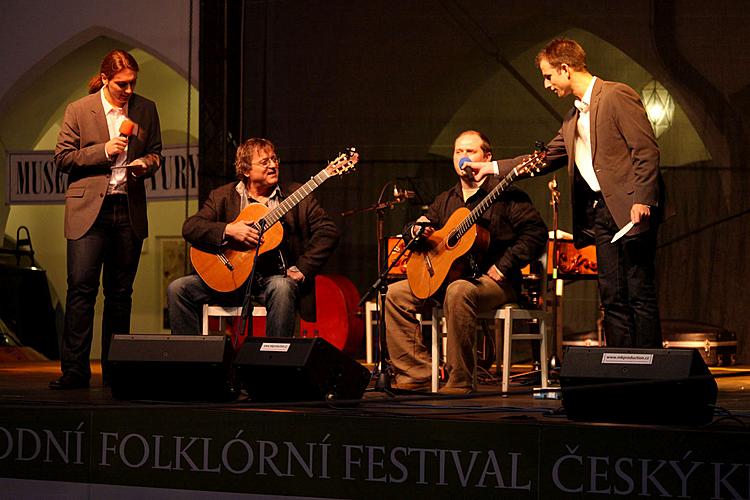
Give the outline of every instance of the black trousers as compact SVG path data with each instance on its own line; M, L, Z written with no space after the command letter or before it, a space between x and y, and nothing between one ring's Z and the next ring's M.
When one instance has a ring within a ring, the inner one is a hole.
M106 381L109 349L112 334L129 334L133 287L143 242L134 232L131 226L128 211L128 200L126 195L111 195L106 197L97 219L87 233L77 240L67 240L67 251L68 286L66 304L64 330L61 342L61 366L63 373L70 373L89 380L91 374L89 361L93 332L94 310L101 277L103 282L104 304L102 326L102 363L103 371Z
M662 348L662 341L657 292L655 262L657 228L654 224L649 230L634 236L626 236L614 243L610 241L618 229L600 193L592 196L587 215L592 224L595 241L598 267L598 283L601 303L604 309L604 330L608 347L615 347Z

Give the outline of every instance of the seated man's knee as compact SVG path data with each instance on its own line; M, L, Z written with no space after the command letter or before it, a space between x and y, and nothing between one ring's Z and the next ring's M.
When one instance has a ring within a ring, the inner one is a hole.
M288 299L293 300L297 297L298 286L296 282L290 278L285 276L280 276L269 281L266 286L266 293L270 296L272 296L276 299Z
M388 287L386 295L386 301L392 303L400 303L407 299L411 299L413 295L407 281L403 280L392 284Z
M445 297L446 301L466 301L470 299L476 289L477 286L466 280L456 280L449 284L446 290Z

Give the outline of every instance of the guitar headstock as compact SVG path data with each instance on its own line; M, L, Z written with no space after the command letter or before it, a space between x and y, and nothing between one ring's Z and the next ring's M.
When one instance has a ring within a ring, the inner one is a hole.
M325 169L329 176L338 175L342 175L353 171L359 159L359 155L354 147L349 147L344 150L344 152L340 153L334 160L329 163Z
M545 147L543 143L537 142L536 145L537 149L515 168L517 175L527 174L532 177L543 169L546 165L547 148Z

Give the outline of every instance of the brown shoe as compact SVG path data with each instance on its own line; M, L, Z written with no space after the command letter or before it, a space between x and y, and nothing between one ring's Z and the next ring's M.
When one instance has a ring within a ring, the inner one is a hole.
M391 389L394 391L422 392L430 392L431 388L431 383L428 379L428 381L416 382L393 382L391 385Z
M446 395L467 395L472 393L475 391L470 387L462 387L444 386L438 390L438 393Z

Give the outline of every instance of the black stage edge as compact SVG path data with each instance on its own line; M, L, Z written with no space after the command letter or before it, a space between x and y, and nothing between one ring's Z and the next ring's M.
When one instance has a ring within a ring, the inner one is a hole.
M406 493L411 498L514 498L535 499L625 497L652 498L750 498L750 435L747 431L750 375L719 379L718 405L725 408L707 426L645 425L573 422L560 413L560 400L532 398L529 387L516 384L510 397L500 397L498 385L483 385L477 397L399 396L369 391L355 401L292 403L253 403L244 399L229 403L199 403L114 400L97 373L89 390L49 391L46 384L59 373L56 362L6 362L0 365L0 485L4 498L236 498L257 495L339 498L387 498ZM713 369L714 374L737 375L742 368Z

